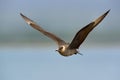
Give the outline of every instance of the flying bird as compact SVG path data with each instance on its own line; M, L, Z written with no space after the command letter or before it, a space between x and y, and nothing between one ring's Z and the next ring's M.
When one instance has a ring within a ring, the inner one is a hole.
M109 12L111 10L109 10L95 20L90 23L78 31L73 39L71 43L68 43L63 40L52 33L45 30L40 26L37 24L32 20L27 17L21 13L20 14L22 17L26 22L28 24L35 29L39 31L45 35L46 36L50 38L55 41L58 45L58 49L55 51L57 51L63 56L70 56L74 54L78 54L83 55L77 51L79 50L77 50L84 41L90 32L104 19Z

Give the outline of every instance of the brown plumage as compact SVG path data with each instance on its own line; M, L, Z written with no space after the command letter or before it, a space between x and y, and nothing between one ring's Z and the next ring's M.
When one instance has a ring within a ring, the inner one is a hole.
M39 31L48 37L54 40L58 45L59 49L55 51L58 51L61 55L66 56L68 56L79 53L77 50L79 47L83 42L86 38L89 33L102 21L109 12L111 10L108 10L108 11L95 20L90 23L78 31L77 33L70 44L66 43L66 42L55 35L43 29L33 21L27 17L25 16L21 13L20 14L25 21L31 26L35 29Z

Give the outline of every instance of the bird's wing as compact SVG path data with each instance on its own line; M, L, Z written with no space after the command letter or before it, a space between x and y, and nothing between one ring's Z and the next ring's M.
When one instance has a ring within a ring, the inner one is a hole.
M108 10L108 11L95 20L84 27L79 31L77 33L71 43L68 48L73 49L78 49L79 47L83 42L86 38L90 31L92 31L94 27L98 25L105 17L109 12L111 10Z
M48 37L54 40L58 45L58 46L66 43L64 42L66 41L64 41L55 35L51 33L46 31L43 29L33 21L27 17L25 16L21 13L20 14L22 17L26 22L28 24L34 28L35 29L39 31Z

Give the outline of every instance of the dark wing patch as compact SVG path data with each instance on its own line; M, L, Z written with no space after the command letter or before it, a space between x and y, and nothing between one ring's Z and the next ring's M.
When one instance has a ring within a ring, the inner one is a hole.
M93 29L94 22L93 22L89 24L83 28L79 31L78 31L73 40L69 46L70 49L75 49L79 48L79 47L85 39L90 31Z
M83 42L86 38L87 36L90 32L91 31L102 21L109 12L110 10L107 11L107 12L102 15L94 21L90 23L79 31L77 33L71 43L68 48L71 49L78 49L79 47Z

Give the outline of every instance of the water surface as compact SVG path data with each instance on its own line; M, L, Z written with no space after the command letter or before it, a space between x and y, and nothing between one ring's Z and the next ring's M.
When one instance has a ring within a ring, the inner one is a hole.
M102 47L103 46L95 47L96 46L88 47L83 47L79 50L81 50L81 53L85 54L82 56L78 55L74 55L69 57L64 57L60 55L55 51L56 47L57 46L38 46L32 45L34 46L11 46L13 47L7 46L1 46L0 49L0 80L120 80L120 48L119 46L115 47L110 46Z

